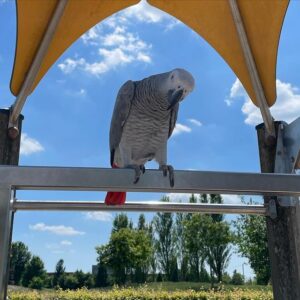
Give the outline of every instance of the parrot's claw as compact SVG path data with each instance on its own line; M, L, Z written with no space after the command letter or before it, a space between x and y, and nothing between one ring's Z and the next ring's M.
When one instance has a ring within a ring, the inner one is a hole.
M170 165L161 165L159 169L163 171L163 176L165 176L165 178L168 174L169 173L170 186L173 187L174 187L174 168Z
M131 165L127 165L126 168L129 168L134 170L135 171L135 175L134 182L132 183L136 184L139 181L142 170L141 166L137 165L133 165L135 164Z
M141 165L140 168L143 174L145 173L145 169L146 170L144 165Z

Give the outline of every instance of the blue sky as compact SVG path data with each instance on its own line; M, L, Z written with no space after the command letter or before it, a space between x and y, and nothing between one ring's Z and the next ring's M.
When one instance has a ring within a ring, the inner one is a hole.
M255 127L261 120L258 111L252 104L235 75L223 60L201 37L179 21L156 9L152 9L143 2L138 5L115 14L89 31L71 46L52 67L29 98L25 106L20 164L27 165L98 167L109 167L108 137L111 114L118 89L128 79L136 80L178 67L185 68L194 75L196 88L181 105L176 130L168 145L168 161L177 169L259 172L259 165ZM109 237L114 213L91 213L17 212L15 219L13 240L21 240L27 244L32 252L42 258L48 271L53 271L56 263L60 258L64 259L68 271L79 269L89 272L96 259L95 246L106 243ZM277 72L277 87L278 99L271 111L277 120L291 121L300 115L300 58L299 17L300 1L291 1L283 28L279 50ZM13 64L15 41L15 7L13 1L0 0L0 107L9 107L15 99L8 89ZM18 199L104 200L104 193L70 192L18 192ZM128 200L158 200L163 195L151 193L129 193ZM243 259L234 254L228 269L231 274L234 268L241 272ZM238 196L224 196L225 202L235 203L240 201ZM253 276L249 266L245 266L246 276ZM171 200L178 201L178 195L170 194ZM136 222L138 214L128 214ZM146 214L147 220L151 219L154 214ZM153 162L147 167L157 167Z

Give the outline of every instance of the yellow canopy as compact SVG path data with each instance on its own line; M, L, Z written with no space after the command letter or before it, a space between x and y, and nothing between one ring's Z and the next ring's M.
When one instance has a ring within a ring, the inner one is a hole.
M244 86L255 105L257 102L253 88L228 1L224 0L148 0L149 3L174 16L189 26L207 40L225 60L233 70ZM237 0L240 12L265 95L269 106L276 101L276 65L277 51L281 28L289 0ZM139 1L135 0L69 0L56 32L34 83L33 89L56 60L72 43L91 27L112 14ZM30 65L37 50L48 23L57 4L57 0L17 0L18 22L18 35L15 62L11 82L11 90L14 95L18 95L20 89Z
M139 2L139 0L69 0L65 9L47 53L32 87L31 92L48 70L68 47L89 29L104 19L118 11ZM23 82L35 55L54 11L59 0L17 0L17 41L14 67L10 86L13 94L18 95Z

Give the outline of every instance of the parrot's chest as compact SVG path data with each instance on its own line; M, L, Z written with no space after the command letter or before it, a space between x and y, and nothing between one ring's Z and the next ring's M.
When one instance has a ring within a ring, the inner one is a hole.
M150 115L145 115L137 114L133 112L129 117L124 127L121 142L127 145L131 149L132 155L132 160L150 160L154 158L156 153L160 148L166 144L168 139L169 125L169 116L164 116L160 118L155 118Z

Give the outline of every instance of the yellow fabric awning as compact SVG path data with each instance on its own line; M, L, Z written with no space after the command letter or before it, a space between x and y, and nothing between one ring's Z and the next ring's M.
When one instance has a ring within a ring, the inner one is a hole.
M254 103L257 105L257 101L247 68L242 50L233 19L228 0L173 0L169 1L163 0L148 0L149 3L174 16L189 26L203 37L220 54L233 70L245 88ZM276 68L277 52L281 29L289 0L239 0L237 2L249 42L266 97L269 107L276 101Z
M228 0L148 0L149 3L174 16L189 26L203 37L220 54L233 70L244 86L255 105L257 102L231 12ZM238 4L253 55L269 107L276 101L276 68L277 50L282 25L289 0L239 0ZM67 48L87 30L102 20L114 13L138 2L138 0L69 0L51 44L34 83L32 91L50 67ZM14 95L18 95L19 91L37 50L48 23L57 4L57 0L17 0L17 9L18 17L16 54L11 82L11 90Z
M89 29L104 19L118 11L139 2L139 0L69 0L63 14L47 53L44 59L31 91L33 90L48 70L68 47ZM58 0L17 0L17 40L14 67L10 86L13 94L18 95L20 89L42 39L48 24L56 7Z

